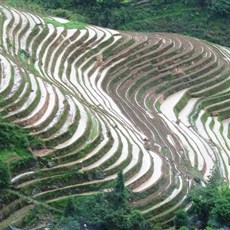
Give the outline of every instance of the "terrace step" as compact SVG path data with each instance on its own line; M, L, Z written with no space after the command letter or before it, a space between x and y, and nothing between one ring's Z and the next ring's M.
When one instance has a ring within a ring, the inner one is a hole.
M189 37L165 33L143 34L127 32L121 32L89 25L82 29L67 29L63 26L56 27L51 21L38 16L0 5L0 11L4 17L0 24L2 48L0 50L0 114L6 118L21 125L33 135L42 139L46 148L40 152L34 152L34 156L40 156L40 161L52 163L52 167L48 168L44 165L32 170L34 175L20 175L14 184L19 190L31 195L35 198L48 203L57 202L71 195L88 195L110 188L112 182L116 177L117 171L123 170L126 186L135 193L136 200L131 204L142 211L146 219L171 225L175 210L181 207L186 208L185 198L193 184L193 178L198 177L205 183L214 165L219 164L226 179L230 181L229 161L230 153L229 90L230 52L228 48L206 43ZM26 205L14 213L26 214L34 205ZM95 178L95 172L101 172L102 179ZM135 1L140 6L151 1ZM7 223L12 220L10 215Z

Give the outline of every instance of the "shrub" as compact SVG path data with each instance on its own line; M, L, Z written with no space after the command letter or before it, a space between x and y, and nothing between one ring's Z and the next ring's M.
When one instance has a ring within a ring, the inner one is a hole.
M35 166L37 161L36 160L35 158L31 156L26 156L28 157L25 157L18 159L14 161L10 164L10 168L12 172L13 173L15 174L25 170L31 167L34 167Z
M210 176L206 187L202 187L200 186L195 188L190 193L189 197L193 204L191 211L191 213L193 216L194 220L198 220L204 222L204 227L207 226L213 227L217 229L224 226L230 226L230 189L228 185L223 180L222 176L218 170L214 169L211 176Z
M74 217L76 214L76 212L74 204L72 199L68 199L64 212L64 217Z
M72 15L71 15L70 11L64 9L58 8L60 9L51 10L51 14L52 14L58 17L69 19L71 19Z
M56 222L59 222L55 224L53 223L50 228L52 230L58 230L56 229L63 230L78 230L82 229L80 227L79 221L75 218L71 217L64 218L66 217L62 217L61 219Z
M228 0L212 0L209 6L209 8L213 13L217 14L226 15L230 13L230 1Z
M11 123L5 120L1 117L0 118L0 149L3 150L8 150L25 149L29 146L36 145L41 145L42 143L42 141L33 136L29 136L21 127Z
M3 189L7 188L10 184L10 173L9 168L7 164L0 160L0 190Z
M18 147L27 147L29 143L27 136L21 129L14 125L6 122L1 122L0 125L0 148L3 149L14 149Z
M180 228L188 225L189 220L187 214L184 210L178 210L175 214L174 224L176 229L180 229Z

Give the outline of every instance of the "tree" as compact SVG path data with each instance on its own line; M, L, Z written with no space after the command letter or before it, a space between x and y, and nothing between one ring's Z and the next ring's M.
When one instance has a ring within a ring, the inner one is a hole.
M68 199L64 212L64 217L75 217L76 215L76 211L73 200L71 199L72 198Z
M210 5L209 3L209 8L213 13L218 14L225 15L230 14L230 1L228 0L211 0Z
M176 211L175 215L174 224L176 229L179 229L184 226L188 226L189 220L187 214L184 210L179 210L177 211Z
M10 172L9 168L7 164L0 160L0 190L3 189L7 188L10 184Z
M97 0L97 3L102 4L108 7L118 7L125 1L121 0Z
M60 217L52 224L51 229L52 230L60 229L61 230L80 230L79 217L78 219L77 213L74 202L72 198L69 198L67 201L66 205L64 209L63 215Z
M221 185L223 185L224 181L222 176L220 172L217 168L213 168L211 174L208 178L207 185L210 188L215 188Z
M42 144L42 141L41 141L35 137L31 136L28 135L21 127L11 123L5 120L0 116L0 150L10 150L27 149L29 146L34 145L38 145Z
M89 6L95 5L97 2L96 0L70 0L68 1L64 0L62 1L66 4L69 3L69 5L73 6L71 7L76 7L80 5Z
M212 210L211 211L211 215L215 220L218 223L224 224L228 226L230 226L230 188L226 185L220 185L216 190L216 194L214 202L214 206ZM215 225L214 227L216 227Z
M78 212L82 219L87 223L91 225L96 229L115 230L152 230L152 226L145 221L141 213L130 206L128 200L129 196L129 192L125 186L123 172L119 172L113 189L109 192L103 192L85 199L80 202L77 206Z
M183 226L178 230L189 230L187 227Z
M121 170L118 174L116 181L116 182L115 186L113 190L112 197L114 200L115 204L123 205L127 205L128 199L128 192L125 186L125 182L124 177L122 172Z
M227 184L225 184L221 175L217 169L214 169L209 179L206 187L200 187L202 186L196 188L190 193L189 197L193 203L192 210L192 214L195 219L203 222L205 226L209 226L215 228L215 229L223 227L225 225L230 227L230 189Z
M206 4L206 0L197 0L197 1L199 5L199 6L203 8Z
M78 221L77 222L76 218L70 217L66 218L65 218L62 223L61 228L61 229L66 230L80 230L80 225Z
M27 135L25 134L23 130L13 124L8 123L1 120L0 121L0 148L1 150L8 149L15 149L19 147L27 148L29 143Z
M80 225L78 220L76 219L78 218L70 217L62 217L58 219L59 220L55 222L57 223L53 223L50 228L52 230L58 230L56 229L63 230L80 230Z

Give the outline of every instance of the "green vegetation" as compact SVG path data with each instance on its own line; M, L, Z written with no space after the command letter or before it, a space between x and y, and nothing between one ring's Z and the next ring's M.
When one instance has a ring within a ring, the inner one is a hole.
M64 217L74 217L76 214L76 210L72 199L69 199L67 202L64 212Z
M64 214L61 218L59 222L58 220L57 223L52 225L51 229L56 230L54 229L72 230L80 230L80 226L79 221L77 216L77 212L75 206L74 207L74 202L71 198L69 199L68 200L66 206L64 210Z
M15 150L19 148L27 148L29 145L29 139L28 137L22 129L15 125L1 119L0 128L0 146L1 150L7 150L5 149L11 150Z
M194 188L190 193L188 198L192 203L192 207L188 214L188 215L183 210L179 210L175 213L175 217L174 222L176 229L184 229L185 227L189 229L197 228L200 229L219 229L225 226L230 226L230 189L228 185L224 181L218 169L215 169L209 179L206 187L199 185ZM189 214L190 218L188 218Z
M194 229L203 229L207 230L218 229L222 229L227 226L228 228L230 225L230 189L228 185L224 182L223 178L218 169L214 169L212 174L209 179L205 187L200 184L196 185L193 190L191 190L188 197L188 201L192 203L192 206L188 212L183 211L185 210L180 209L175 212L174 225L175 229L183 230Z
M9 186L10 182L10 172L7 164L0 160L0 190L3 189L7 188Z
M213 0L208 3L210 4L207 4L209 9L215 14L219 14L224 15L230 14L230 2L227 0Z
M53 229L66 229L65 223L69 222L68 223L72 225L67 229L78 229L79 224L83 225L85 223L95 229L100 230L148 230L152 229L151 225L145 221L140 212L134 209L130 206L129 201L131 195L124 185L124 178L121 172L118 175L116 182L112 191L108 192L103 192L98 194L85 197L79 197L71 198L67 199L67 202L63 203L63 201L57 202L56 201L55 206L61 207L64 211L62 217L58 216L57 219L53 225Z
M80 0L76 1L70 0L66 1L60 0L56 1L34 0L7 0L8 3L14 6L28 8L28 2L32 11L38 12L42 12L46 11L46 14L51 14L70 19L75 22L67 23L65 26L72 28L72 26L82 26L81 22L84 21L89 23L116 29L121 30L151 32L167 32L178 33L188 35L206 40L226 46L230 46L230 28L226 22L230 20L230 4L228 0L212 0L208 1L204 0L195 0L191 1L183 0L175 0L171 1L165 0L149 1L148 3L140 5L134 3L138 1L124 1L120 0L106 1L108 0L100 1L93 0L85 1ZM85 15L83 17L78 15Z
M65 23L61 23L57 21L54 19L50 18L46 18L46 23L49 24L49 23L52 24L57 27L63 27L63 26L67 29L83 29L85 28L85 24L81 22L77 21L70 21Z
M178 210L175 214L174 225L176 229L181 229L181 227L183 227L188 226L189 220L187 214L184 210Z
M33 145L40 144L42 144L41 143L37 138L30 136L20 127L7 121L0 117L0 145L1 151L5 151L8 150L12 151L16 151L18 155L24 155L24 150Z
M71 138L75 132L80 115L76 113L73 124L71 124L66 132L58 133L59 129L67 119L63 114L61 122L50 130L56 135L44 134L48 137L46 145L50 148L64 142L64 148L55 148L53 153L41 160L41 166L47 166L47 162L58 166L51 169L37 170L31 174L24 175L14 185L23 184L18 192L28 197L33 196L27 201L42 204L52 205L63 210L62 214L49 214L56 217L53 222L52 229L73 229L78 230L82 225L86 224L98 230L149 230L153 228L150 224L146 222L140 212L132 208L130 204L133 200L132 194L125 187L123 174L119 172L115 185L111 188L112 181L102 180L94 184L88 182L97 179L95 174L102 174L101 178L111 175L126 164L117 166L106 171L121 155L122 144L119 137L119 146L114 155L91 171L86 170L86 167L95 162L95 159L100 159L115 143L111 131L107 131L108 142L93 156L78 162L76 161L86 156L104 139L103 135L97 135L99 128L91 120L87 121L87 126L83 135L73 143L65 145L65 141ZM183 208L181 197L186 195L191 183L184 182L180 188L180 178L171 179L175 174L166 175L145 191L137 195L140 201L159 189L167 189L159 197L151 196L149 203L138 206L144 211L146 206L151 207L156 204L160 206L145 213L144 217L152 221L151 217L163 213L170 221L170 225L173 221L173 215L175 210L174 224L176 229L187 229L197 227L196 222L202 222L202 228L209 226L216 228L230 225L229 187L222 181L219 172L215 170L206 187L197 186L188 198L193 204L190 214L182 210L175 211L179 206ZM89 21L102 25L127 28L134 28L141 20L141 10L146 20L142 20L144 27L139 28L146 31L145 23L151 27L151 20L156 19L169 21L169 25L174 22L171 18L177 17L186 12L190 15L190 10L203 10L209 17L228 18L228 10L227 5L222 5L215 9L214 0L211 5L203 1L193 2L173 1L170 8L169 1L158 1L147 3L148 7L132 5L128 2L118 1L46 1L33 1L40 4L47 10L51 8L50 12L54 12L68 16L74 17L75 13L84 13ZM10 174L17 174L28 168L36 165L36 160L29 152L33 149L38 149L40 144L38 140L30 137L19 127L1 119L0 126L0 145L1 149L0 156L0 189L4 189L10 186ZM164 80L173 78L170 83L158 82L151 81L149 85L143 86L137 95L138 102L147 90L154 86L153 84L161 84L157 90L162 91L179 83L175 75L168 74ZM86 53L77 61L76 68L81 65L81 61L89 59L88 63L84 63L83 70L87 70L96 60L96 58L89 58L114 39L112 38ZM79 28L74 19L69 23L63 23L47 18L45 23L51 23L57 26L63 26L67 28ZM126 173L126 178L130 178L137 172L144 161L139 153L137 164ZM34 209L27 219L35 226L40 220ZM189 98L182 98L174 109L177 113L183 109ZM19 57L24 64L28 63L29 54L24 50L19 50ZM36 99L24 115L28 115L37 105L41 93L38 89ZM151 77L144 74L142 79L137 81L132 90L135 92L136 88ZM138 179L138 183L143 182L146 175L147 179L155 166L151 161L151 167L145 175ZM169 195L174 193L174 189L178 190L177 197L162 204L160 202L166 200ZM47 41L42 49L41 54L45 53L47 46L54 39L52 35ZM165 157L169 154L168 146L162 146L161 151ZM179 166L183 166L190 171L184 159L179 162ZM173 184L168 187L163 187L168 177ZM22 206L14 207L14 212L28 203L17 201ZM134 57L133 63L128 63L129 72L136 61ZM47 31L47 26L46 31L39 36L39 41L43 39ZM198 174L192 167L191 177ZM122 26L121 20L124 16L128 17ZM191 86L186 82L196 77L195 73L192 78L185 81L186 86ZM156 104L156 108L160 108L160 99ZM211 122L210 129L214 128L214 121ZM165 223L161 216L157 221ZM78 163L65 164L74 160ZM130 188L134 188L139 184L131 185ZM192 18L191 24L198 19ZM73 12L69 10L79 6ZM7 217L9 210L4 210ZM182 7L188 7L188 12ZM178 162L175 157L175 167ZM200 175L202 181L203 170ZM221 16L216 16L219 11ZM197 18L202 14L196 14ZM132 157L129 150L130 156L127 161ZM139 52L140 56L145 53ZM44 69L48 68L45 63ZM95 125L93 130L91 124ZM215 76L214 72L210 77ZM83 172L79 171L83 167ZM96 194L100 190L104 191ZM11 205L11 200L7 204ZM64 9L55 9L59 7ZM132 203L136 205L137 201ZM76 195L80 193L84 195Z
M33 166L37 163L36 162L35 158L31 155L30 150L31 152L31 148L37 149L41 147L42 142L36 138L28 135L22 128L16 125L11 123L0 117L0 161L3 162L8 163L9 167L11 171L11 174L15 174L21 172L21 171ZM2 166L4 170L7 169ZM8 180L8 177L5 178Z

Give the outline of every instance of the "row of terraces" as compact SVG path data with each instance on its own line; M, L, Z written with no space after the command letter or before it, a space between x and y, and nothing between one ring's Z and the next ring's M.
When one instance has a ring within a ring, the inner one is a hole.
M13 222L20 222L36 204L52 209L54 204L71 196L87 196L109 188L119 171L123 171L126 185L134 194L135 199L131 201L132 205L142 211L146 219L152 222L159 222L166 226L171 226L175 211L179 208L189 209L190 205L186 200L186 196L197 180L205 182L214 166L220 169L227 182L230 182L230 92L230 49L191 38L174 34L160 33L148 34L121 32L89 25L82 29L66 29L69 22L58 18L45 18L0 5L0 114L6 119L23 127L32 135L41 138L44 142L44 149L34 150L33 155L40 162L51 162L53 167L39 166L23 170L12 178L12 182L17 191L12 191L8 195L1 194L1 206L0 225L1 229Z

